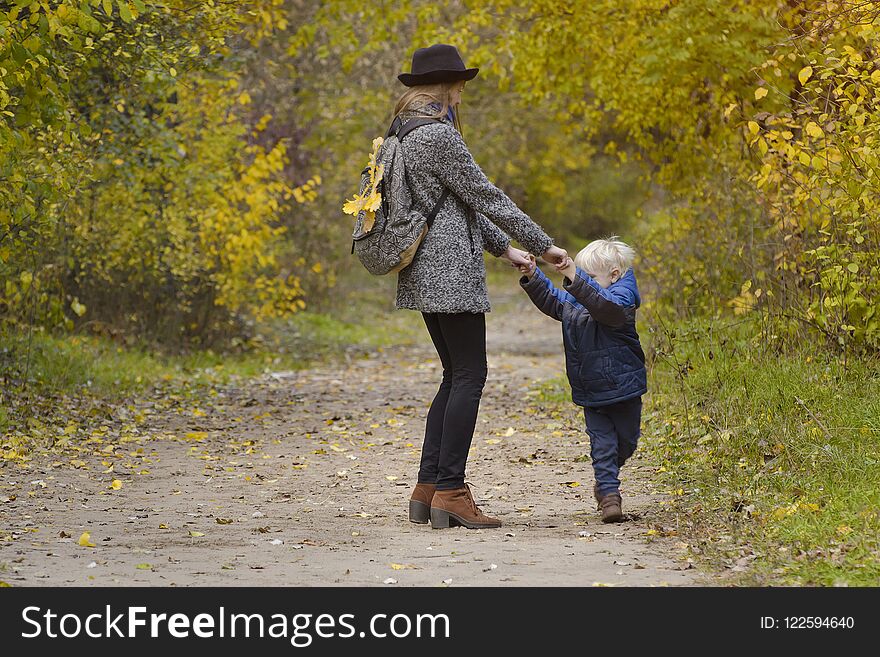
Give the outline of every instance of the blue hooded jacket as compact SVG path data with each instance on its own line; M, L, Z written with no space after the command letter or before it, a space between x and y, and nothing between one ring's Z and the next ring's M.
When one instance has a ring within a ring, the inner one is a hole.
M647 392L647 381L644 355L635 326L636 310L641 303L634 271L630 269L617 281L605 289L581 269L577 267L574 282L565 277L563 284L564 290L557 289L541 270L537 268L531 279L522 276L520 283L534 304L544 313L562 323L567 375L572 389L572 400L577 405L587 407L599 407L641 396Z

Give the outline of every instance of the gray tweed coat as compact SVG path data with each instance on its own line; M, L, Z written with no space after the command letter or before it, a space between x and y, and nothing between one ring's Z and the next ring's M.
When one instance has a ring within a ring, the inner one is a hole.
M499 189L491 183L472 157L459 133L450 122L419 127L405 138L402 145L406 166L407 182L412 194L414 206L427 215L440 197L445 185L451 192L415 255L411 264L399 272L396 307L429 313L490 312L487 290L483 248L498 258L506 251L512 237L531 253L540 255L553 244L552 239Z

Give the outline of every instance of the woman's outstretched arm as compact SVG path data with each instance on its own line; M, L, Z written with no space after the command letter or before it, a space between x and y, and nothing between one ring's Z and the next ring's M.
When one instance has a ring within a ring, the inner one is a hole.
M484 215L499 228L515 239L533 254L542 255L553 246L553 240L501 190L490 181L474 160L459 133L452 127L439 125L422 128L426 143L432 152L429 161L433 173L470 208Z

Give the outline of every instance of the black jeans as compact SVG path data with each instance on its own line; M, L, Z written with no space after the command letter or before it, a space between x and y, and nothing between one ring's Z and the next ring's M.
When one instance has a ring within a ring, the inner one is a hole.
M443 366L443 378L429 410L418 478L418 483L435 483L440 491L464 487L466 462L472 440L482 392L487 376L485 315L481 313L423 313L424 320Z

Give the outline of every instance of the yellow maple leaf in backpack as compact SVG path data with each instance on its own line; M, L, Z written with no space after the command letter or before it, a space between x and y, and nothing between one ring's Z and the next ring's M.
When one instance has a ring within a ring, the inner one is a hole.
M365 219L363 228L365 232L371 230L375 219L375 213L381 205L382 199L379 190L379 186L384 174L384 166L377 163L378 152L384 141L380 136L372 142L373 147L366 170L369 174L369 184L365 186L363 192L346 201L343 207L343 212L357 217L361 211L365 212Z

